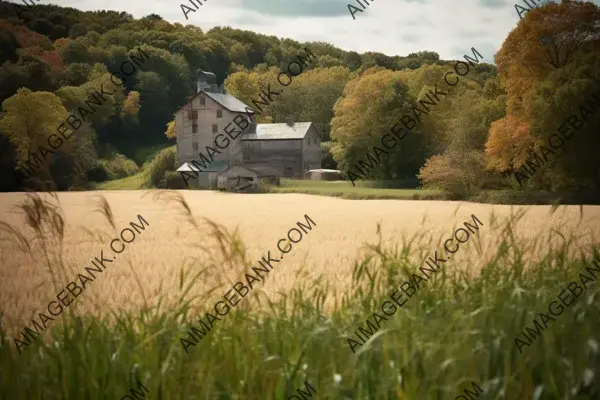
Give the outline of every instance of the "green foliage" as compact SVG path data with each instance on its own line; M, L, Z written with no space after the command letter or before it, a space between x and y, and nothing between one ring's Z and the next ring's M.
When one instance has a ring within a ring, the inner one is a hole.
M14 34L9 30L4 28L0 28L0 65L7 61L15 62L18 58L17 49L21 47Z
M62 82L63 86L78 86L83 84L87 82L89 75L91 71L91 67L89 64L81 63L73 63L68 66L63 78Z
M110 180L124 178L135 174L140 170L136 163L128 158L121 154L116 154L111 159L107 160L99 160L99 165L100 169L104 171L108 180L109 178Z
M23 87L16 94L2 103L3 114L0 120L0 130L5 133L15 148L17 156L17 168L24 168L30 153L36 153L41 160L40 173L48 172L48 159L51 155L42 158L37 149L41 146L49 147L47 139L51 134L55 134L55 129L68 115L57 96L51 93L45 92L33 92ZM39 113L40 108L47 111L43 113Z
M325 139L323 166L348 170L364 159L374 145L381 146L381 138L437 86L446 92L410 133L366 174L366 179L389 180L413 179L432 155L484 152L485 163L476 162L482 188L507 186L500 174L510 174L523 165L529 152L539 146L578 106L578 101L594 89L584 75L599 70L598 7L592 3L571 2L537 7L510 33L496 59L497 68L486 59L478 63L450 89L442 79L455 62L441 59L435 51L420 51L401 56L369 51L362 54L345 51L325 42L301 42L225 27L215 27L206 32L192 25L171 24L153 13L139 20L124 12L105 11L87 12L51 5L22 6L0 2L0 14L13 18L0 20L0 102L12 97L23 87L35 92L49 92L58 95L69 112L86 100L86 96L104 86L109 101L89 117L90 127L81 128L86 149L75 153L98 154L105 160L113 150L131 157L135 149L164 144L164 128L173 118L174 112L194 94L197 69L215 72L219 84L224 82L229 92L250 106L263 88L282 89L275 77L308 48L315 56L300 75L257 118L257 122L285 122L287 118L323 123ZM592 131L600 122L598 112L557 160L527 182L528 189L590 190L598 187L597 173L599 165L593 150L598 144ZM108 79L141 48L148 56L125 80L122 88ZM14 170L18 162L7 153L3 164ZM97 173L111 175L102 166ZM146 161L135 158L139 166Z
M253 291L225 316L216 321L207 334L185 353L180 341L219 297L232 287L229 281L215 283L199 296L191 288L219 272L210 265L199 265L194 258L179 267L179 293L159 292L159 297L137 309L115 312L104 318L65 312L45 335L47 340L36 340L19 355L8 333L0 333L0 397L8 399L61 400L121 398L139 379L153 398L217 398L274 400L287 398L308 379L316 391L317 399L416 399L433 400L456 397L474 381L486 391L482 398L532 399L540 392L540 399L599 398L600 390L590 377L598 367L598 339L600 310L598 282L591 282L579 298L563 295L564 302L573 304L543 325L541 334L519 352L514 341L541 311L547 314L548 306L571 281L579 282L578 271L591 264L590 252L598 258L598 245L585 249L586 257L572 251L576 235L568 232L553 232L528 241L512 235L516 220L503 225L493 221L462 246L481 248L481 235L500 238L492 254L442 263L442 269L422 286L397 312L380 320L377 332L353 354L346 340L370 318L397 288L423 265L422 259L444 244L426 231L396 242L379 235L379 241L365 246L365 255L354 261L350 290L342 291L319 276L297 279L287 295L267 302ZM239 236L217 225L197 227L203 249L204 233L221 238L214 264L238 270L249 270L244 246ZM534 260L525 256L544 245L548 253ZM310 265L298 273L310 275ZM486 215L477 215L485 222L491 219ZM266 280L265 289L273 282ZM269 274L282 273L275 269Z
M360 161L368 161L365 154L375 146L382 147L381 140L384 135L390 134L391 127L398 123L399 117L410 112L415 99L408 86L403 72L394 72L379 68L373 68L352 80L346 85L342 96L335 105L334 110L335 116L332 122L331 138L334 142L331 152L340 169L348 172ZM416 125L408 136L381 157L381 161L368 170L367 177L371 179L392 179L401 178L415 173L424 162L427 149L422 125ZM372 93L379 93L375 98Z
M147 169L147 174L146 183L147 187L165 187L165 179L167 171L175 171L176 146L172 146L159 152L150 163Z

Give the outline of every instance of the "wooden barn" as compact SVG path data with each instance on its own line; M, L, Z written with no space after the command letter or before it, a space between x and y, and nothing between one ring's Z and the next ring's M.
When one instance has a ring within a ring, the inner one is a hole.
M244 164L264 163L278 171L280 176L302 178L305 171L320 167L321 161L320 137L311 122L302 122L294 123L290 121L286 123L264 124L257 124L254 132L248 132L242 136L242 152Z
M175 113L175 125L177 144L177 157L178 171L194 172L199 170L194 165L208 165L199 172L194 186L201 188L216 188L219 184L217 176L227 171L228 180L234 170L242 173L255 172L257 177L278 177L273 181L279 181L279 177L303 178L304 172L321 166L321 137L312 122L294 122L289 117L286 123L264 124L256 124L252 109L233 96L224 93L223 88L217 88L215 74L198 70L197 75L197 93ZM239 133L231 134L232 121L243 119L247 122ZM247 171L236 169L228 170L236 166L243 166ZM271 170L268 174L261 172L266 166ZM210 148L210 160L206 157Z

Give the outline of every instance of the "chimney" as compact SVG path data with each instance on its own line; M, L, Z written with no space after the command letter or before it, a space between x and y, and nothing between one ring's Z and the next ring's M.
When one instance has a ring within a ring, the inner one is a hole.
M289 126L293 126L294 124L294 119L292 115L288 115L286 118L286 124Z

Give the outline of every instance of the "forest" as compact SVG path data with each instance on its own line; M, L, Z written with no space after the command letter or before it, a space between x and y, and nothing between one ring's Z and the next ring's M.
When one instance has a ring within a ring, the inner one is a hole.
M126 12L106 11L87 12L51 5L23 6L0 2L0 23L0 168L0 191L19 191L51 187L55 190L90 189L93 182L121 179L148 169L148 187L167 187L178 177L174 163L175 148L173 113L195 93L195 70L213 71L229 93L249 105L267 85L277 86L276 76L306 48L317 57L258 118L258 122L312 121L324 127L323 168L351 169L392 127L435 87L454 66L457 60L441 60L437 52L425 51L403 55L346 51L324 42L301 42L222 26L205 31L195 25L170 24L154 13L138 20ZM414 127L408 136L361 177L388 187L433 187L462 197L483 189L523 191L559 191L600 193L600 160L596 154L600 138L600 8L589 2L563 0L533 9L514 25L497 54L482 54L481 58L437 106ZM33 176L23 172L29 157L76 107L102 85L112 88L105 104L97 109L68 141L43 159L42 165ZM148 56L138 71L118 88L110 83L110 73L141 50ZM550 140L560 135L565 141L531 171L532 160L539 160ZM566 132L565 123L574 116L579 120ZM470 56L472 46L465 42L464 53ZM527 179L518 177L528 170Z

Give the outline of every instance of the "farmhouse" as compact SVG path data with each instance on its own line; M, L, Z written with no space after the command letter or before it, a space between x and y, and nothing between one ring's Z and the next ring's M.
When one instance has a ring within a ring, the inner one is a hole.
M295 122L289 117L286 123L256 124L252 109L236 98L226 93L223 87L217 88L216 79L214 73L197 70L197 93L175 113L178 170L186 184L202 188L216 188L219 182L230 182L238 178L235 174L239 172L239 177L252 177L252 183L260 182L262 175L272 181L279 181L279 176L302 178L305 171L321 167L320 135L312 122Z

